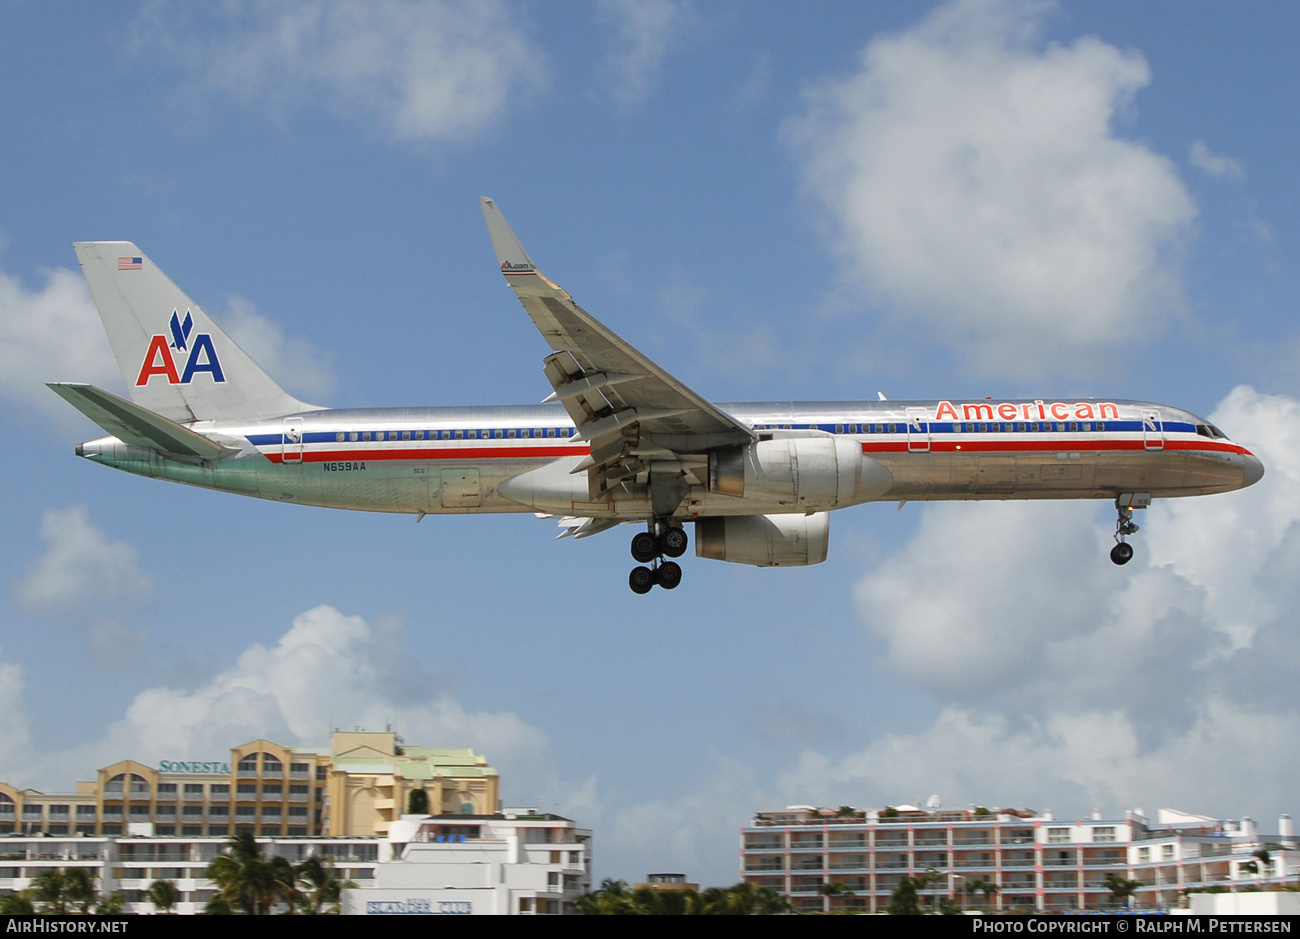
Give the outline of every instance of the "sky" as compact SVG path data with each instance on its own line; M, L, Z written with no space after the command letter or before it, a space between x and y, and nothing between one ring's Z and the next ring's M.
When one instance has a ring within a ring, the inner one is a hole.
M1295 5L974 0L943 3L531 2L74 3L15 0L0 32L0 127L0 432L17 443L0 485L0 779L59 792L114 760L217 759L251 738L322 747L331 728L395 729L411 745L475 748L501 770L503 800L562 813L593 829L596 879L678 870L707 885L738 880L738 830L758 810L792 804L879 806L940 796L944 805L1030 806L1064 818L1166 807L1275 826L1278 813L1299 811L1300 717L1294 678L1300 558L1300 211ZM495 198L539 267L588 310L699 393L714 401L1093 396L1161 401L1205 415L1264 460L1267 476L1249 491L1158 503L1140 515L1136 559L1121 569L1108 562L1114 511L1108 503L877 504L834 513L828 561L812 568L770 571L688 557L680 589L632 595L625 530L555 544L555 523L525 515L412 519L281 505L137 478L74 457L73 445L100 433L42 385L60 379L124 389L69 243L131 239L297 397L330 406L517 404L542 400L544 344L501 279L476 201Z

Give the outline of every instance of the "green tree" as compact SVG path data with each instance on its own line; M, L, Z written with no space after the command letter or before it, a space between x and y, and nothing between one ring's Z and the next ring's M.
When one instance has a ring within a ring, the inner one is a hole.
M421 788L411 790L408 799L408 814L417 815L422 815L429 814L429 798L427 792Z
M63 870L63 891L66 901L73 906L83 915L87 915L90 911L91 906L98 900L98 893L95 887L94 878L88 869L78 867Z
M917 879L905 875L891 894L887 908L887 912L891 915L919 915L921 911Z
M231 910L250 915L267 915L280 902L288 904L291 911L296 908L299 895L296 886L297 875L292 865L281 856L267 860L252 833L239 832L226 842L227 852L216 857L208 866L206 876L218 887L218 895Z
M0 898L0 915L15 916L33 915L35 911L34 905L27 893L12 893Z
M356 887L355 882L342 880L334 869L332 858L326 857L324 861L317 857L309 857L296 868L296 879L307 888L299 897L299 907L302 912L317 916L322 913L337 914L341 912L341 895L343 889Z
M34 900L43 905L42 912L55 915L66 914L68 901L64 871L55 867L41 872L33 882L32 891Z
M1128 879L1119 874L1108 873L1103 884L1111 891L1113 899L1120 905L1125 908L1129 907L1131 899L1142 885L1140 881Z
M119 892L100 897L95 906L95 915L106 916L120 915L123 911L125 907L125 898L122 893Z
M179 898L179 893L174 883L170 880L160 879L153 882L147 890L147 896L157 912L166 914L171 912Z

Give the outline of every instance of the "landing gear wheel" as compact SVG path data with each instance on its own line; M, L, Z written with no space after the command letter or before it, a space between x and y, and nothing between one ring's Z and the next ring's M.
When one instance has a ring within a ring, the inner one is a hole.
M632 570L629 576L629 586L636 594L646 594L652 589L657 579L655 571L643 566L638 566ZM678 579L680 580L680 571Z
M683 529L674 527L668 527L659 538L662 554L670 558L676 558L681 556L685 553L688 543L688 537Z
M635 560L643 564L651 561L658 556L659 552L658 540L648 531L637 533L633 538L631 544L631 553Z
M1125 542L1121 542L1116 544L1110 553L1110 557L1113 563L1117 565L1122 565L1126 564L1132 559L1134 552L1133 546Z
M656 572L659 586L667 590L675 589L680 583L682 578L682 568L673 561L664 561L659 566Z

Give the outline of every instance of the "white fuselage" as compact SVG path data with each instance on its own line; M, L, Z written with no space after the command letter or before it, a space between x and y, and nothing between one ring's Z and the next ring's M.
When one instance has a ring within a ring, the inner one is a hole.
M685 454L675 468L689 487L673 517L681 522L703 517L817 512L878 500L1047 499L1115 499L1128 492L1168 498L1222 492L1250 485L1263 475L1259 460L1202 419L1177 408L1135 401L971 400L732 404L719 407L753 429L759 438L729 466L715 454ZM535 512L596 518L642 520L652 515L649 479L656 467L592 498L585 471L573 471L590 449L560 406L379 409L321 409L258 422L206 421L188 426L239 451L219 460L181 459L105 437L78 446L78 454L132 473L274 500L353 510L421 514Z

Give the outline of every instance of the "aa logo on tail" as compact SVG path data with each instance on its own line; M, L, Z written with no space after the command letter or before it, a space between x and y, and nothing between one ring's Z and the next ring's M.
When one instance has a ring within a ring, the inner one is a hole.
M169 323L170 337L157 333L151 339L135 384L142 388L156 375L165 376L168 384L189 384L196 373L205 372L210 374L214 382L221 383L225 380L210 334L197 333L191 338L194 318L188 309L182 321L175 309ZM177 370L177 354L184 354L183 370Z

